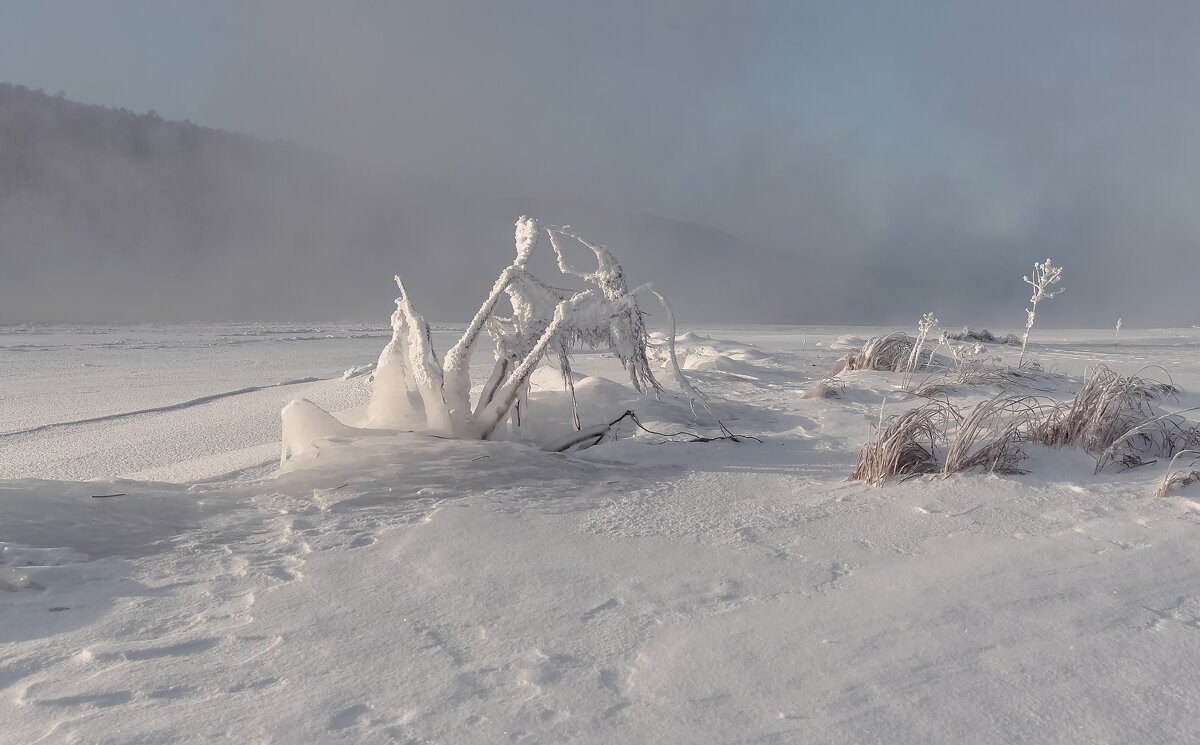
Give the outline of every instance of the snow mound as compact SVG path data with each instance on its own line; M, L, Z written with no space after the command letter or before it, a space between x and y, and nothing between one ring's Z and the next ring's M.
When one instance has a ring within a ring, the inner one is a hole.
M757 379L761 373L760 366L752 363L772 364L777 361L775 356L746 343L704 336L691 332L685 332L676 339L676 354L682 369L705 372L722 372L738 377ZM667 362L666 340L664 335L657 333L651 335L655 345L652 349L652 359L662 363Z
M540 391L567 392L562 372L554 367L546 365L536 369L530 378L531 390ZM585 376L571 370L570 375L571 379L576 386Z
M363 431L348 426L307 399L294 399L281 411L282 429L281 468L295 458L320 454L319 441L335 437L351 437Z

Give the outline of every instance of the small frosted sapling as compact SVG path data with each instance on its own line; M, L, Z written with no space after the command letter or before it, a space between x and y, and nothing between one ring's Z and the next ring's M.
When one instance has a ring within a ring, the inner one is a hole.
M1051 298L1061 293L1064 287L1053 290L1049 289L1060 282L1062 271L1062 267L1053 266L1051 259L1047 258L1044 262L1040 263L1035 262L1033 276L1024 276L1023 281L1034 288L1030 300L1031 305L1027 310L1027 320L1022 342L1019 364L1023 363L1027 342L1035 321L1037 307L1040 301Z
M1120 332L1122 325L1122 319L1118 318L1115 325L1114 340L1114 347L1119 346L1119 338Z
M906 366L907 380L905 386L911 381L911 377L920 363L922 351L930 331L937 326L938 321L932 312L926 312L918 322L918 332L913 344Z

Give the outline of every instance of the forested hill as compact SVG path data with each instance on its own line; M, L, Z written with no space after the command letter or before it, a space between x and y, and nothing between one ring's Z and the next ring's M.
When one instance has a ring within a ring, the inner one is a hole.
M435 187L359 164L350 165L297 146L106 107L82 104L10 84L0 84L0 322L26 320L354 319L385 321L390 313L391 274L404 273L422 310L432 319L465 320L498 271L512 259L511 224L521 212L575 227L615 249L635 283L653 281L673 297L682 318L699 320L807 322L868 320L830 300L830 288L851 280L835 263L775 254L710 228L644 215L611 214L558 200L521 200L502 195L471 195L468 185Z
M296 275L295 263L306 266L301 274L315 277L335 259L327 218L347 195L340 171L297 147L124 110L81 104L12 85L0 85L0 311L1 317L75 318L92 307L100 318L229 317L258 310L260 297ZM67 297L64 308L47 307L47 300Z

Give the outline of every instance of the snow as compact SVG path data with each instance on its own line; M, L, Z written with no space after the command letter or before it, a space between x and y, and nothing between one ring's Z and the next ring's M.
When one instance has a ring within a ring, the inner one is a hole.
M680 333L677 354L688 379L730 429L763 441L686 443L622 425L620 440L566 456L517 442L451 440L397 430L363 436L371 364L390 336L387 328L321 324L288 326L0 327L0 545L0 743L313 742L996 743L1189 742L1200 695L1200 485L1153 497L1165 464L1096 476L1090 455L1031 447L1028 476L924 477L877 488L845 480L879 410L907 405L896 393L903 374L863 370L846 373L840 398L802 398L851 343L891 329L741 327ZM1169 408L1200 404L1200 329L1124 330L1117 348L1110 330L1038 332L1027 353L1067 377L1044 395L1070 396L1087 366L1101 362L1124 374L1161 363L1185 392ZM620 360L594 352L574 356L575 386L584 425L612 420L630 407L654 431L716 434L674 389L657 401L630 388ZM571 407L556 369L532 377L531 439L569 432ZM490 349L470 359L470 378L479 388L492 370ZM279 472L281 409L295 398L282 423L293 453ZM434 330L434 348L447 349L461 329ZM953 394L968 403L991 392L966 388ZM995 345L993 352L1014 361L1018 350Z
M307 399L295 399L281 410L281 436L282 440L280 470L290 470L291 461L307 457L319 457L322 442L337 438L346 439L361 435L364 431L351 428Z

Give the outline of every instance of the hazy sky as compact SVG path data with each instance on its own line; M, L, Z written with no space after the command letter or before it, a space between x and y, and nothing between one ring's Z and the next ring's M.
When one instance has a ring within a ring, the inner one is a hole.
M853 266L887 269L869 282L911 281L916 292L951 284L997 284L988 272L1013 273L1049 254L1067 265L1065 305L1099 311L1115 292L1153 293L1164 323L1200 323L1194 276L1200 265L1200 3L1192 2L570 2L49 2L2 2L0 78L82 100L293 140L464 191L564 197L607 208L635 210L709 225L780 251L838 256Z

